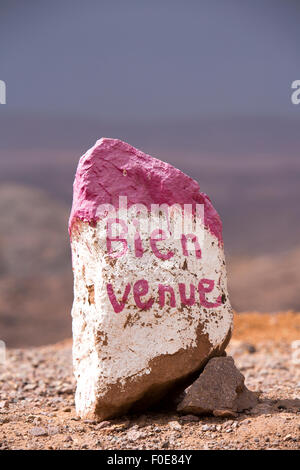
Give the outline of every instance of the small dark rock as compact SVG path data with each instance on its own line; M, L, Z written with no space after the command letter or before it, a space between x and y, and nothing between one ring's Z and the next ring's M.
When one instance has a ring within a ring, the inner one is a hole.
M177 408L179 412L196 414L197 415L214 414L216 413L219 417L221 412L236 414L234 413L253 408L258 402L258 398L257 394L247 389L244 383L244 377L236 367L232 357L218 357L210 360L197 380L189 387L185 390L185 396Z
M299 410L300 410L300 399L281 399L283 400L278 400L275 404L275 406L279 409L289 409L294 410L292 409Z

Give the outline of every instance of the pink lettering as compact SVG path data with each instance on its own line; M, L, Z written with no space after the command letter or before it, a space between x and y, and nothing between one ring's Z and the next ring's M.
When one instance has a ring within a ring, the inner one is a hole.
M149 285L147 281L145 280L140 280L136 282L135 283L133 287L134 299L137 306L138 307L143 310L147 310L151 308L154 302L155 301L151 298L146 302L142 302L141 297L147 294L149 290Z
M117 219L108 219L107 224L107 236L106 240L107 246L107 250L109 254L112 258L120 257L124 255L127 251L128 250L128 246L126 238L122 238L118 236L116 237L112 237L112 224L117 223L115 224L120 224L122 227L122 231L121 236L124 236L123 237L127 234L128 230L126 223L121 219L115 218ZM114 253L112 247L112 242L120 242L123 244L123 248L121 252L117 253Z
M202 255L199 242L197 236L193 234L182 234L181 241L183 253L184 256L189 256L188 250L187 247L187 240L188 238L194 243L195 247L195 253L197 258L200 259Z
M152 233L150 239L150 244L153 251L156 257L160 259L167 260L173 257L174 253L170 251L166 254L160 252L157 246L158 241L159 242L167 239L166 235L164 231L160 229L154 229ZM159 238L154 238L154 237L158 237Z
M108 283L110 284L107 284L107 292L111 303L114 309L115 313L119 313L124 309L126 301L127 301L131 288L131 287L130 283L127 284L122 298L121 302L119 303L116 298L112 284Z
M206 300L205 293L207 293L211 292L214 288L214 281L212 280L207 279L203 278L200 282L199 281L198 288L200 299L200 304L203 306L207 308L214 308L219 307L222 303L222 299L220 295L215 303L210 302Z
M134 238L135 252L135 256L138 258L142 257L144 252L142 244L142 241L139 232L136 232Z
M176 302L174 290L172 287L159 284L158 288L159 290L159 305L162 307L164 307L165 303L165 293L167 293L167 291L170 295L170 305L171 307L175 307L176 306Z
M195 286L192 284L190 284L190 296L188 300L186 297L186 287L184 283L180 283L178 284L180 296L182 304L185 305L191 306L195 304Z

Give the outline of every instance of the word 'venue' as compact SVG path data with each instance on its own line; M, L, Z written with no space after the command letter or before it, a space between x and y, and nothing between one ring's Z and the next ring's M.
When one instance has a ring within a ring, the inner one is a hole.
M122 312L128 300L131 289L133 290L133 295L136 306L140 309L145 311L150 309L153 305L155 301L154 297L145 298L149 292L149 284L147 280L143 279L137 281L132 285L131 283L127 283L123 292L122 299L118 300L111 282L107 284L107 291L109 299L116 314ZM199 300L200 305L207 308L216 308L223 304L221 294L215 302L209 302L206 298L206 294L213 291L215 284L213 280L202 278L197 287L191 283L189 287L189 296L187 293L187 289L185 283L178 283L178 288L181 302L181 306L192 306L197 302L196 293ZM176 298L174 288L168 285L158 284L158 303L161 308L165 306L166 300L166 296L168 295L170 307L175 308L176 306Z

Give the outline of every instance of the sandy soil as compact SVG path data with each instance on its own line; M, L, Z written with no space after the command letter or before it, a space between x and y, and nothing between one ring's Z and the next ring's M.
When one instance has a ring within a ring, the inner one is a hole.
M0 449L223 449L298 449L300 444L300 365L295 364L291 342L300 338L300 314L288 312L273 315L250 313L236 315L234 336L227 351L235 360L237 365L246 378L246 385L252 390L262 392L258 406L247 413L240 413L236 419L225 419L209 417L181 416L175 412L163 411L151 412L138 416L129 416L101 423L78 419L74 409L74 384L71 361L71 340L54 345L32 349L8 350L6 364L0 367Z

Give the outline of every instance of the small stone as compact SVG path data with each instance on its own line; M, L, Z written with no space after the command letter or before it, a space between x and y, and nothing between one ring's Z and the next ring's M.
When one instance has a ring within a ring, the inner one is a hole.
M187 415L181 416L181 421L186 422L197 422L199 421L199 417L195 415L189 414Z
M256 352L256 347L252 344L247 344L247 349L250 354L252 354Z
M36 389L38 385L36 384L26 384L23 388L24 391L32 391Z
M8 417L4 417L6 418L0 418L0 424L5 424L10 422L10 418Z
M142 437L142 433L138 431L134 430L131 430L127 433L127 437L129 441L134 442L141 438Z
M1 400L0 403L0 409L8 409L9 407L9 401L7 400Z
M291 434L287 434L283 439L283 441L287 441L292 440L292 435Z
M283 400L278 400L275 404L275 406L279 409L289 409L294 410L292 409L299 410L300 410L300 399L281 399Z
M168 424L171 429L176 430L181 430L182 427L179 422L175 421L170 421Z
M83 427L79 427L78 426L77 431L81 433L85 433L86 431L87 430Z
M47 436L48 434L47 430L45 428L41 427L35 427L31 429L29 431L32 436L38 437L43 436Z
M53 435L59 434L60 432L60 428L57 426L52 426L48 428L48 434L52 436Z
M200 376L191 386L186 389L184 398L179 404L177 408L178 412L191 413L200 415L207 414L215 414L220 415L220 410L225 410L227 414L230 411L234 413L249 409L255 406L258 402L258 398L257 394L247 389L244 383L244 377L236 367L233 358L228 356L210 359Z

